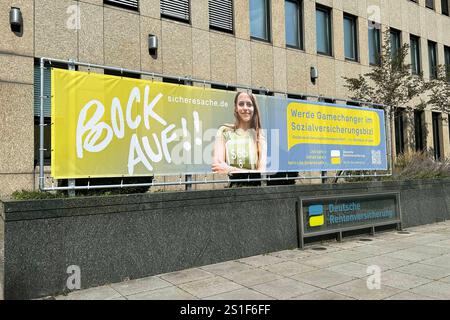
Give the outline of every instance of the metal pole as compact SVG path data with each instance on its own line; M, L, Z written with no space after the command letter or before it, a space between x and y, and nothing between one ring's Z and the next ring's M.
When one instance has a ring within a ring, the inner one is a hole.
M74 187L76 186L76 180L74 179L68 179L68 186L72 188L68 190L68 196L70 197L74 197L76 196L76 192ZM75 65L75 61L71 60L69 60L68 69L69 70L75 71L76 70Z
M45 190L44 163L44 74L45 66L44 58L41 58L40 61L40 114L39 137L39 166L40 166L39 171L39 186L40 190Z

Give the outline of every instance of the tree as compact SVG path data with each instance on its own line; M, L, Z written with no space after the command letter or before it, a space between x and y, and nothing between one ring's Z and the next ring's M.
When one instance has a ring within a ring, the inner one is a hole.
M430 86L424 81L422 73L417 75L411 73L411 64L405 62L408 55L409 48L409 44L404 44L395 50L391 46L391 39L390 32L388 29L383 36L383 43L379 57L379 64L374 66L371 71L356 78L350 78L344 77L346 82L345 86L351 93L351 99L385 105L385 109L389 119L395 119L397 109L401 107L409 111L414 110L423 110L427 104L424 100L424 93ZM394 154L395 143L391 143L391 154ZM435 98L440 100L440 94Z
M420 96L426 87L423 79L422 74L414 75L411 72L411 64L404 63L408 53L409 45L404 44L394 52L391 48L390 39L390 34L389 30L384 33L384 38L379 59L379 64L374 66L371 71L356 78L350 78L344 77L346 82L345 87L349 89L351 93L351 99L361 101L365 101L385 105L389 107L391 114L397 107L420 108L424 108L425 104ZM413 99L417 100L414 103Z
M445 113L450 113L450 67L441 65L442 66L438 66L438 77L435 79L433 79L427 83L428 95L428 103L435 108Z

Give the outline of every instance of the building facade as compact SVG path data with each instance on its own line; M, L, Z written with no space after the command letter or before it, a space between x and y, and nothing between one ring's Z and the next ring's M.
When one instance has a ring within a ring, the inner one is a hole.
M1 0L0 6L0 196L6 197L16 190L38 188L38 127L36 102L39 97L38 84L38 61L42 57L77 61L156 73L164 77L185 77L220 83L212 86L226 89L226 84L236 89L248 87L261 89L260 93L346 103L349 96L342 77L354 77L367 72L376 61L384 30L391 30L392 44L407 43L411 45L410 56L414 72L422 72L427 79L433 76L435 65L450 65L450 31L449 0L298 0L189 0L33 0ZM439 158L450 157L450 132L447 114L427 108L424 112L398 112L391 125L396 153L412 150L433 149ZM19 8L22 16L22 25L18 27L12 24L10 13L12 8ZM157 49L149 50L149 35L157 36ZM49 121L46 131L47 146L51 127ZM315 68L317 79L311 79L311 68ZM90 72L103 73L102 69L90 68ZM191 85L205 85L194 81ZM382 28L373 28L378 22ZM69 65L54 65L65 68Z

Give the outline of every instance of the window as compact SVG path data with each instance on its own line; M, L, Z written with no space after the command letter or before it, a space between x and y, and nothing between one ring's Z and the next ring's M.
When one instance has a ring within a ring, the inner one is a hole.
M270 42L270 22L269 24L270 19L269 0L250 0L250 25L251 37L255 39L262 40Z
M43 109L44 123L47 124L44 128L44 150L44 165L50 165L51 155L51 78L51 68L68 69L68 64L61 64L53 62L51 66L48 62L45 62L44 77L44 96L49 97L44 99ZM40 71L40 60L35 58L34 71L34 157L35 165L37 165L39 160L39 154L40 142L39 138L40 134L40 86L41 82Z
M431 41L428 41L428 47L429 65L430 79L436 79L437 77L437 60L436 43Z
M141 75L136 73L123 72L112 70L104 69L104 74L106 75L110 75L114 76L130 78L141 79Z
M233 0L209 0L209 24L211 29L216 29L222 31L233 33Z
M417 75L420 74L421 70L420 49L420 40L418 37L411 35L410 37L410 41L411 59L412 73Z
M394 118L395 132L395 136L396 154L398 155L404 153L405 149L404 140L404 113L402 109L398 109L395 111Z
M104 4L108 4L117 6L122 7L128 9L132 9L137 11L139 8L139 1L137 0L104 0Z
M401 32L398 30L391 28L390 31L390 43L391 57L394 58L396 57L401 47Z
M433 112L432 115L432 126L433 134L434 152L434 156L435 160L440 160L441 158L441 144L440 146L441 141L440 137L441 125L441 115L438 113Z
M414 114L415 142L415 150L418 151L423 151L424 149L424 133L423 129L424 113L423 111L415 111Z
M317 53L323 54L331 56L332 54L332 46L331 11L330 9L322 6L316 6L316 33L317 49Z
M370 64L375 65L380 64L381 50L381 36L379 26L377 23L370 21L369 22L368 38L369 40L369 60Z
M303 49L303 29L302 12L301 3L298 1L287 0L285 3L285 20L286 44L288 47L292 47L296 48Z
M449 8L450 6L449 4L450 0L441 0L441 11L443 15L445 15L449 16L450 14Z
M426 7L434 10L434 0L426 0L425 3L425 5Z
M218 84L211 84L211 88L213 89L229 91L236 91L236 88L231 86L222 85Z
M307 97L302 95L294 94L287 94L287 98L289 99L300 100L305 100L306 102L307 98Z
M160 0L160 12L162 17L170 18L176 20L184 22L190 22L190 4L189 0Z
M446 69L447 74L447 78L450 82L450 47L444 46L444 53L445 57L444 57Z
M356 61L358 60L357 39L357 17L345 14L344 15L344 34L345 58L351 60Z

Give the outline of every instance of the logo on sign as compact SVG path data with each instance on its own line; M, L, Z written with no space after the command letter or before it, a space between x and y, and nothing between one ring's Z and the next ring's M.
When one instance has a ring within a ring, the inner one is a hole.
M315 227L322 226L324 223L324 214L323 205L310 205L308 209L309 223L310 227Z

